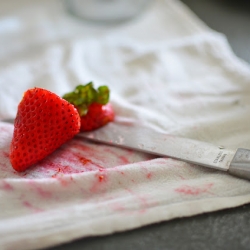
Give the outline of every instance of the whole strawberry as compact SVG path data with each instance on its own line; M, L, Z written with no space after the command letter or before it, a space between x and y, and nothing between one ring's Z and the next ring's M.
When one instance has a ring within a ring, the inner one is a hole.
M17 114L14 125L14 132L10 150L10 160L14 169L18 171L25 171L27 168L41 160L54 151L64 143L78 133L80 129L80 118L78 112L73 105L55 94L47 90L39 88L34 88L26 91L20 103L19 104Z
M63 98L74 105L77 109L81 118L81 126L80 131L90 131L101 127L114 120L114 112L110 103L109 103L109 88L106 86L100 86L97 90L93 87L93 83L91 82L85 85L80 85L75 88L73 92L68 93L63 96Z

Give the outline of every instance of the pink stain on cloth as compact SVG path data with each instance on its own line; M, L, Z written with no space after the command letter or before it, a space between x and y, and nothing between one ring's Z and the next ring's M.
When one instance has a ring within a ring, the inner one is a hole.
M9 159L9 148L13 130L13 125L0 122L0 206L1 210L0 221L15 221L6 229L4 234L15 235L23 221L28 220L27 225L24 229L27 233L31 230L41 230L34 225L40 224L44 231L52 223L56 227L50 232L52 236L57 234L57 225L67 231L67 223L78 225L80 220L81 227L85 233L81 236L89 235L87 224L97 223L105 232L106 223L113 225L114 230L118 225L128 225L122 228L132 228L136 226L135 221L142 220L144 225L154 222L181 216L188 215L185 211L185 203L194 206L191 213L199 212L193 204L203 198L218 199L216 186L221 184L217 180L217 184L211 182L216 171L208 171L205 180L202 174L205 170L199 167L193 166L167 158L156 158L150 155L104 145L87 142L77 137L68 142L42 161L22 173L18 173L12 169ZM207 201L207 208L203 208L202 212L208 211L215 208ZM192 177L201 175L198 183L192 185ZM0 233L3 226L0 222ZM10 236L9 243L13 240ZM46 219L51 222L46 223Z
M212 188L213 184L214 183L209 183L207 184L198 186L198 187L186 185L184 185L180 187L175 189L176 192L181 193L187 195L200 195L204 193L209 193L209 190Z
M116 112L121 117L146 124L150 128L164 132L217 143L224 146L250 148L249 118L250 108L249 88L250 76L250 67L236 58L229 47L225 37L209 29L178 1L157 1L155 6L144 17L115 29L106 29L99 32L93 27L86 28L71 22L62 7L56 5L58 1L28 1L23 4L10 0L11 4L0 3L2 12L1 33L4 39L0 39L1 48L0 67L0 118L14 117L23 92L29 88L40 86L62 95L74 87L78 81L95 80L97 84L107 83L111 90L111 101ZM83 237L101 235L132 229L153 223L238 206L250 202L250 182L236 178L219 171L207 169L168 158L159 158L133 151L88 142L76 137L61 147L48 157L23 173L17 173L12 169L9 159L9 149L14 126L0 122L0 250L40 249L67 242ZM124 33L128 39L124 39Z
M190 179L202 173L204 169L183 163L167 158L157 158L151 155L135 152L131 150L121 149L110 146L87 142L77 137L65 144L48 157L24 172L20 173L13 170L9 161L9 148L14 126L4 123L0 123L0 221L5 221L9 226L7 230L1 232L1 222L0 226L0 234L8 238L9 232L18 234L18 228L25 224L25 231L39 230L33 225L38 223L42 225L44 232L49 229L49 233L56 235L58 226L67 231L68 223L77 225L81 224L85 236L91 235L87 228L97 221L104 227L112 223L117 226L122 223L124 230L138 226L180 216L189 215L184 213L182 209L177 209L187 202L192 201L196 203L203 198L216 199L216 183L212 183L210 179L218 172L209 170L207 177L194 186L188 184ZM204 212L211 210L211 205L208 201L202 204ZM55 223L55 227L49 228L51 223ZM139 223L134 224L137 220L144 221ZM194 207L192 214L196 211ZM46 224L44 221L49 220Z

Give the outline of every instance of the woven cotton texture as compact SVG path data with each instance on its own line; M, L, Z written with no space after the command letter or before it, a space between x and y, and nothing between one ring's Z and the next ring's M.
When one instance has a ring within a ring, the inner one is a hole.
M105 84L111 88L111 102L115 110L117 119L129 119L138 124L143 123L153 130L214 143L235 149L239 147L250 148L249 116L250 112L250 68L233 54L224 36L209 29L178 1L159 1L154 3L145 13L132 22L117 27L100 27L90 26L67 15L58 1L24 1L0 4L5 14L1 32L5 35L5 39L0 41L1 48L7 48L0 51L0 119L15 117L17 106L25 90L34 86L46 88L60 95L71 89L78 84L94 81L97 86ZM14 125L0 122L0 249L40 249L91 235L102 235L137 228L148 224L237 206L250 202L250 181L239 179L222 172L170 159L85 141L76 136L45 159L23 173L17 173L12 169L9 159L9 151Z

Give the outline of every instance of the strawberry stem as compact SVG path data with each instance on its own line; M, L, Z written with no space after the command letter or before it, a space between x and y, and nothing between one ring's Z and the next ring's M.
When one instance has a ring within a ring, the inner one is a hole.
M106 86L101 86L96 89L94 88L93 83L94 82L90 82L85 85L80 85L76 86L74 90L72 92L66 93L62 98L66 100L72 104L76 107L78 111L80 116L83 116L87 114L89 105L93 103L98 103L104 105L108 103L109 99L109 88Z

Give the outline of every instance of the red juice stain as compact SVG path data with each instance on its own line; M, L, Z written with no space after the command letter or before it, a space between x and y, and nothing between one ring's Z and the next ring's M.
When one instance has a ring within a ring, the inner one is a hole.
M9 170L10 166L9 164L5 163L0 163L0 167L1 169L7 171L5 170ZM1 159L1 155L0 157Z
M100 171L99 169L99 173L95 175L98 180L100 183L106 181L107 177L107 175L105 171L101 169Z
M66 174L80 173L88 171L94 171L98 169L102 169L103 167L93 162L89 159L83 156L84 151L80 151L78 152L75 147L77 144L77 148L79 147L84 149L87 147L83 146L82 146L77 143L72 143L71 147L70 148L65 146L57 150L54 154L54 155L48 158L45 158L37 169L37 170L45 173L49 175L54 178L60 175L60 176Z
M146 179L151 179L153 174L150 172L148 173L147 173L146 177L148 178Z
M79 157L79 161L84 165L85 165L91 162L90 160L83 157Z
M144 176L146 176L147 179L151 179L153 175L152 172L149 172L148 168L144 166L144 165L143 161L142 163L139 163L141 170Z
M76 158L77 156L79 160L83 165L91 164L93 166L98 168L99 169L103 169L104 167L100 165L95 163L89 159L85 158L86 157L78 156L76 154Z
M62 186L64 187L68 187L74 180L72 176L69 177L71 178L67 178L57 177L57 179Z
M113 210L120 212L126 211L125 210L124 206L120 205L122 204L115 204L113 205L112 206Z
M54 170L56 173L61 172L61 168L64 166L58 163L47 161L46 161L44 165L43 163L44 168L47 168L51 170Z
M202 187L193 187L188 185L184 185L180 187L175 189L174 191L178 193L181 193L187 195L199 195L203 193L209 193L209 189L213 186L213 183L208 183L210 184L207 184Z
M133 157L134 151L130 149L124 149L121 151L116 151L112 148L106 148L108 147L104 148L104 151L108 153L110 156L114 156L118 161L117 160L117 165L124 165L129 164L134 162Z
M139 211L139 213L145 213L147 208L149 207L148 201L147 200L144 196L140 195L137 194L130 189L128 188L124 189L127 190L131 195L135 197L142 207Z
M119 168L120 166L116 167L113 167L112 170L113 170L120 174L124 176L125 174L123 171L119 170Z
M9 152L7 152L3 151L2 153L5 158L9 158Z
M58 170L62 173L65 174L69 174L83 172L83 171L76 169L75 169L70 166L67 165L62 167Z
M52 193L49 191L45 190L39 186L37 186L39 185L32 180L28 180L30 181L28 182L32 189L35 190L38 195L42 198L47 199L52 197Z
M99 182L103 182L104 181L104 177L105 176L101 175L99 177Z
M41 209L34 206L29 202L27 201L23 201L23 203L22 203L24 207L25 207L34 211L35 212L40 212L45 211Z
M18 172L14 170L15 171L12 171L13 174L20 177L26 177L27 176L27 172Z
M66 154L65 155L65 160L66 160L73 164L78 165L79 165L80 162L84 168L81 169L84 171L78 171L81 172L88 171L92 170L103 169L104 167L94 162L90 159L83 156L82 157L82 152L84 151L77 152L73 152L69 150L68 150ZM76 149L77 148L83 148L80 150L86 150L87 147L82 145L76 144L74 144L74 148L77 145ZM88 152L90 149L93 154L93 150L88 148Z
M57 171L51 176L52 178L56 178L58 174L62 173L61 172L61 168L57 168Z
M7 182L4 180L3 179L1 188L6 191L13 191L14 190L13 186L12 186Z
M55 164L54 167L55 167L54 169L55 173L51 176L53 177L57 177L59 175L69 174L76 173L80 173L86 171L84 170L74 169L73 167L66 165L65 166L58 164L59 165Z
M104 171L98 171L100 172L96 174L95 177L94 183L90 189L91 192L94 192L103 191L106 183L107 183L108 180L107 175Z
M47 199L52 197L52 193L49 191L45 190L40 187L36 187L36 190L37 192L42 198Z
M130 164L130 162L128 158L124 156L119 156L119 160L120 159L122 164Z

